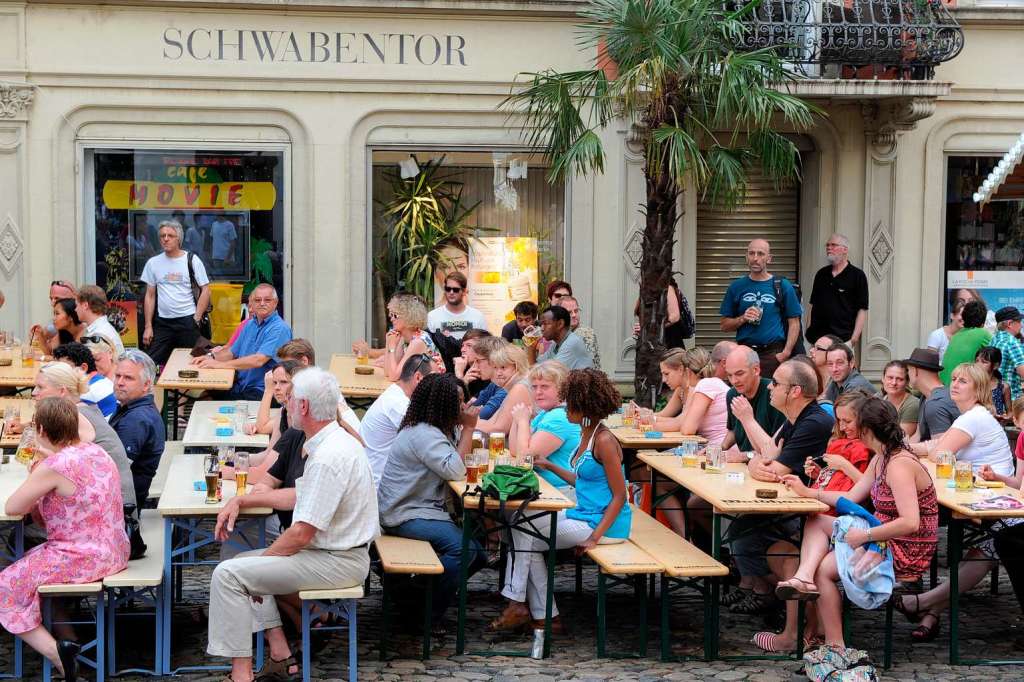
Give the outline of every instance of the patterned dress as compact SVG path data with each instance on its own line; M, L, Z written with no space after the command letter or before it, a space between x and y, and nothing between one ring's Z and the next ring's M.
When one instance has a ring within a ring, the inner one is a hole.
M45 584L82 583L98 581L125 568L129 557L129 543L125 531L119 473L116 464L100 446L89 443L80 443L65 448L47 458L45 464L74 483L76 487L74 494L64 498L53 490L39 500L38 509L47 529L47 541L31 550L23 557L0 572L0 626L14 634L26 633L42 624L38 587Z
M891 539L888 543L893 555L896 580L904 582L915 582L928 569L937 544L938 508L937 495L934 487L930 482L926 489L917 491L920 514L920 523L918 531L914 534ZM884 462L882 471L873 484L871 490L871 498L875 508L875 515L883 524L898 518L899 514L892 491L885 479L886 469L891 458ZM916 457L906 454L897 454L892 457L903 456L910 457L919 464Z

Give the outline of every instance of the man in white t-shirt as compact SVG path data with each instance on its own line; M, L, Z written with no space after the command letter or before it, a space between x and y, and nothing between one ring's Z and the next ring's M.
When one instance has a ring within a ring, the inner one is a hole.
M363 416L359 429L372 470L374 486L378 486L390 453L391 447L409 405L411 396L415 388L424 377L432 373L432 360L421 356L412 358L404 364L398 381L387 388L374 402Z
M175 221L162 221L158 228L158 235L163 252L149 259L144 268L141 278L147 285L144 301L145 326L142 340L155 364L160 365L165 363L174 348L192 348L199 335L199 324L210 300L209 280L202 260L196 256L191 260L196 283L200 291L197 301L193 296L192 284L189 273L189 253L181 249L183 238L183 227Z
M110 322L106 314L108 307L108 302L104 290L97 285L83 285L76 294L76 312L81 322L87 325L83 337L100 336L107 340L114 349L117 358L125 351L120 335Z
M212 257L214 265L218 269L223 268L224 264L233 260L234 245L237 239L237 233L234 224L225 217L221 216L213 222L211 231L212 241Z
M454 271L446 275L444 286L445 303L429 312L427 326L429 330L442 333L460 340L470 328L486 329L486 320L480 311L467 305L465 299L467 292L467 278L460 272Z

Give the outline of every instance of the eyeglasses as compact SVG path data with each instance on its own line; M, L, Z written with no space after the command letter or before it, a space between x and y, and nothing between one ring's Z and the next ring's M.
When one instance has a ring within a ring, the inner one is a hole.
M445 286L444 288L445 292L452 293L458 293L464 290L460 287L453 287Z
M399 319L399 315L397 313L393 312L389 312L387 317L391 320L395 320Z
M823 352L827 352L832 349L830 348L824 348L816 346L812 346L812 351Z
M274 302L275 298L249 298L249 302L253 304L269 304Z
M109 346L109 343L106 338L98 335L93 335L89 336L84 336L79 340L83 343L101 344Z
M56 286L68 289L72 291L77 291L74 285L66 281L62 280L53 280L50 285L51 287Z
M773 377L770 382L770 387L773 388L777 386L782 386L793 387L794 384L787 382L781 382L777 380Z
M551 298L554 299L559 299L570 296L570 294L568 293L559 293L557 292L552 294Z

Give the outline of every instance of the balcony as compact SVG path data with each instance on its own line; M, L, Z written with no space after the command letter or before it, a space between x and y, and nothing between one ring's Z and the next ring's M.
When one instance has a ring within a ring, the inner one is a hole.
M751 50L777 47L793 73L807 78L881 80L931 80L936 66L957 56L963 47L963 30L940 0L762 0L748 8L743 23L747 26L740 38L740 49ZM747 0L726 0L730 9L739 10L748 4Z

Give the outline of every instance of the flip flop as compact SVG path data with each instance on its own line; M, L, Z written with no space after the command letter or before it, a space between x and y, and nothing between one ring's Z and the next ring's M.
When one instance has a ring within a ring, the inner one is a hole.
M779 582L776 588L775 594L781 600L815 601L821 594L818 592L814 583L794 577L787 580ZM804 589L808 587L812 589Z

